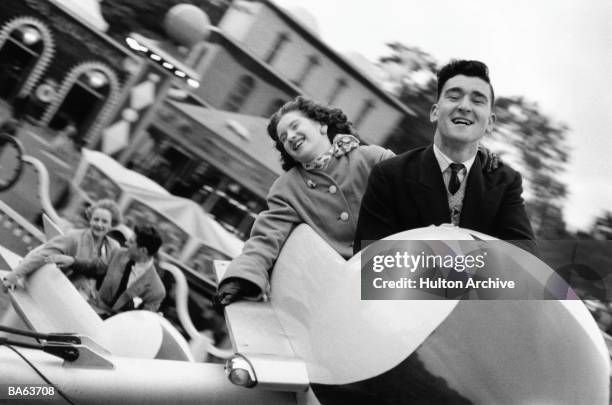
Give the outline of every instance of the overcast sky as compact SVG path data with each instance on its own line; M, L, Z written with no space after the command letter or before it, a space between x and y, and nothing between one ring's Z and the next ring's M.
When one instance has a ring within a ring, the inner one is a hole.
M479 59L488 64L496 94L507 96L520 95L538 103L542 111L555 120L570 125L569 143L572 160L564 177L571 191L563 213L570 229L590 227L595 216L605 209L612 210L612 68L612 0L467 0L462 2L451 0L373 0L275 0L282 7L300 6L310 12L317 21L321 38L340 53L357 51L373 61L386 52L385 43L396 40L423 49L442 63L454 58Z

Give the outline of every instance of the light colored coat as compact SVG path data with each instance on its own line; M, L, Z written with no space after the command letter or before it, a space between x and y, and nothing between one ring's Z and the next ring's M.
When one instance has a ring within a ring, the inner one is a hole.
M260 213L253 226L249 240L245 244L242 254L233 260L223 278L237 277L249 280L265 291L269 280L268 273L293 228L301 223L306 223L320 235L343 257L348 258L352 256L352 245L358 217L361 200L366 188L369 174L375 164L394 155L391 151L374 145L364 146L362 145L346 154L331 160L326 169L307 171L300 166L295 167L279 177L272 186L267 197L268 209Z
M106 275L98 292L98 296L94 306L98 313L113 314L119 312L124 305L132 300L136 297L142 298L142 309L156 312L165 297L166 292L162 282L153 264L121 294L115 303L112 302L120 283L126 264L130 259L127 248L121 248L113 253L110 259Z
M114 239L107 237L104 238L100 246L96 245L93 234L89 228L85 229L72 230L63 235L56 236L47 242L28 253L24 259L17 267L14 271L21 276L26 276L39 268L45 264L45 259L51 255L56 254L62 254L74 257L76 261L99 262L99 265L105 268L111 255L116 250L121 246ZM96 291L96 282L95 278L76 274L69 277L77 289L86 299L90 300L95 299Z

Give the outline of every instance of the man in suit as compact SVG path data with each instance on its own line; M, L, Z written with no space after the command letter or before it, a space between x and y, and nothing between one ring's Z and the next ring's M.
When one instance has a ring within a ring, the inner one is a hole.
M494 94L486 65L478 61L459 60L450 62L438 72L437 102L431 107L430 120L436 125L433 145L413 150L380 163L373 168L361 206L354 246L355 253L364 248L367 243L406 230L445 223L452 223L458 226L479 231L504 240L524 240L520 246L535 252L534 236L522 198L522 179L518 172L505 165L492 172L484 171L480 156L477 151L480 140L492 132L496 118L493 111Z
M135 226L134 235L127 240L126 247L116 250L111 256L107 267L107 271L98 293L94 308L102 317L107 317L123 311L134 309L145 309L153 312L157 311L166 294L163 284L156 271L153 258L162 244L162 240L155 228L151 226Z

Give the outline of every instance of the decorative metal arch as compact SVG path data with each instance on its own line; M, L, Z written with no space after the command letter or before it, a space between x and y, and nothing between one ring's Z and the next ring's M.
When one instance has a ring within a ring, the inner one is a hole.
M90 61L81 63L73 67L66 76L57 92L41 118L41 125L48 125L52 118L58 110L62 102L65 98L70 90L76 82L80 75L94 69L99 70L108 76L110 90L105 103L87 132L83 137L84 140L90 139L90 136L100 129L101 124L106 122L107 116L111 113L119 98L120 82L118 77L114 70L104 63L97 61Z
M55 52L55 42L51 31L43 21L32 17L24 16L12 19L5 24L0 31L0 48L3 47L11 32L24 25L31 25L37 28L41 34L43 42L43 50L41 55L24 83L18 93L18 97L26 96L32 89L41 77L48 67Z

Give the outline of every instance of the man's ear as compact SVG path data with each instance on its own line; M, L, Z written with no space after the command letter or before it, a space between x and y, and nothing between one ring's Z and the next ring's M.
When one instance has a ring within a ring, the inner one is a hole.
M430 122L435 123L433 122L437 122L438 118L438 108L437 104L433 104L430 110Z
M322 124L324 125L321 125L320 131L322 135L327 135L328 125L326 124Z
M487 134L491 134L494 128L496 121L496 115L493 113L491 113L487 121L487 124L485 129L485 133Z

